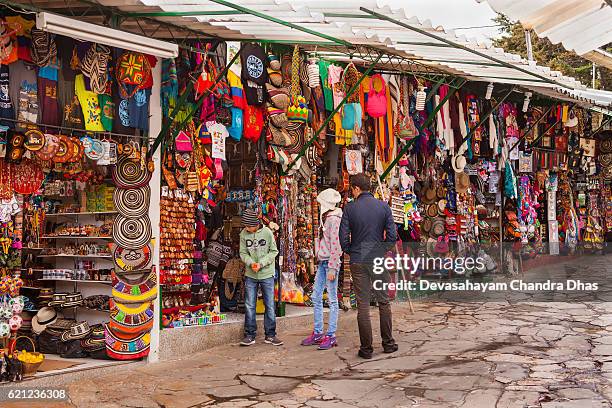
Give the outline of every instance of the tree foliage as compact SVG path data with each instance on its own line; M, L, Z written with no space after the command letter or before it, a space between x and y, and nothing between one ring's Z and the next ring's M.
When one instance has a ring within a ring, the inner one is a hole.
M561 43L553 44L546 38L539 38L536 33L532 31L531 36L533 57L538 64L550 67L551 69L560 71L565 75L574 77L587 86L591 88L592 80L592 62L571 51L566 50ZM524 30L520 23L514 23L501 13L493 20L501 26L502 37L494 40L494 46L501 47L506 51L520 55L527 59L527 49ZM599 89L612 90L612 70L597 66L595 88ZM612 44L608 44L604 49L612 53Z

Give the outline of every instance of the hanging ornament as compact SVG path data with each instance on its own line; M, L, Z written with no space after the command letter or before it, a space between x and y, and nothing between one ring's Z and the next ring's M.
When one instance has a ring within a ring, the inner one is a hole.
M493 83L489 83L489 84L487 87L487 89L485 97L486 100L490 100L492 96L493 88L494 90L494 85Z
M425 109L426 95L425 89L427 89L423 86L419 85L419 91L417 92L416 99L416 110L418 111L422 111Z

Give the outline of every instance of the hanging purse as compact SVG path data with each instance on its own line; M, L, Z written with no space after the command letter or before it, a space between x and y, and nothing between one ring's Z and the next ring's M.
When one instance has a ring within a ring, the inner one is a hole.
M296 44L294 47L291 66L291 103L287 110L287 117L289 121L306 122L308 121L309 111L304 97L300 94L301 92L299 72L301 64L299 52L299 48Z

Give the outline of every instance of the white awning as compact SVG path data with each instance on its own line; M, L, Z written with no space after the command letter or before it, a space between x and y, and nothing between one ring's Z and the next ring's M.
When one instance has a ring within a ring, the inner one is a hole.
M601 53L599 49L612 41L612 6L604 0L476 0L480 2L487 1L495 11L505 15L512 20L517 20L527 29L532 29L541 37L545 37L555 44L560 43L566 48L612 70L612 56L607 53Z

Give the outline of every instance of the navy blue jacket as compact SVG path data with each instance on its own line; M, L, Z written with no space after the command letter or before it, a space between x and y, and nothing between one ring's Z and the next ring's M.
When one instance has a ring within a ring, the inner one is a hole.
M397 227L393 219L391 210L388 204L375 198L370 192L364 192L355 200L347 204L343 211L339 234L340 242L343 251L349 254L351 263L370 263L374 257L383 256L390 246L389 242L395 244L397 237Z

